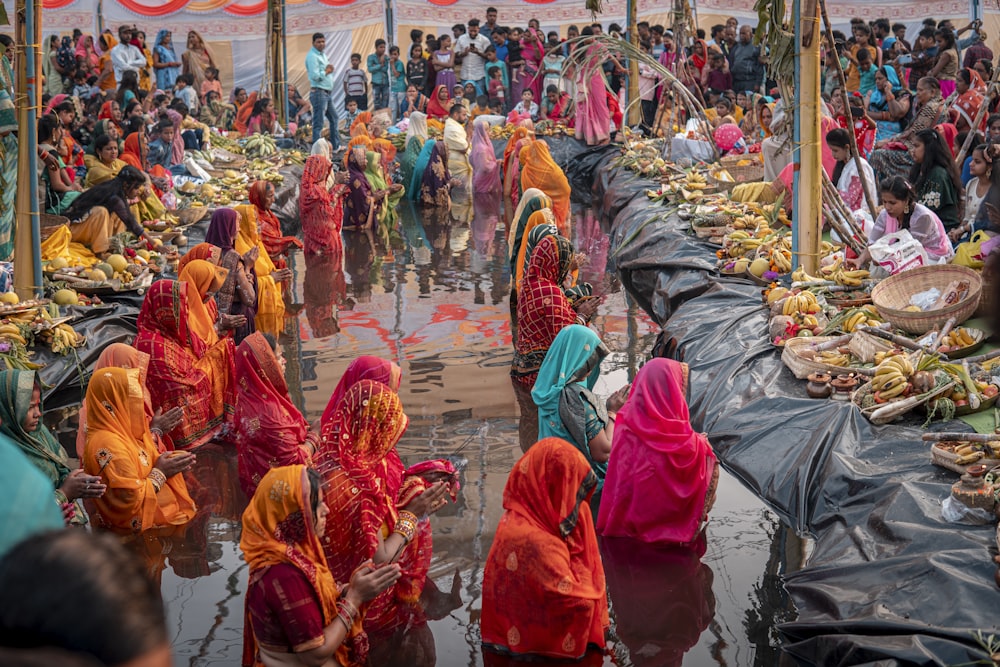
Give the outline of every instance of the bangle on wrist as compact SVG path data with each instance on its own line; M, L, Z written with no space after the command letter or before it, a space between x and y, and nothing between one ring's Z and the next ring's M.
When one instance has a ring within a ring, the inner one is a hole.
M403 537L405 545L411 542L416 533L418 522L416 515L408 511L401 511L392 532L400 534Z
M150 428L151 435L162 438L164 434L161 428L155 426Z
M149 473L148 478L153 485L156 492L158 492L166 482L166 476L160 469L155 468Z

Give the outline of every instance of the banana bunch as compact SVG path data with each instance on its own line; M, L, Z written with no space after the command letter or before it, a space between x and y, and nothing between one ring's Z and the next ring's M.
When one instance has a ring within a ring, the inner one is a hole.
M814 329L819 326L818 318L813 314L797 312L793 314L793 320L803 328Z
M764 216L760 215L747 214L735 218L732 223L734 229L739 230L769 228L769 224Z
M305 162L307 157L301 151L295 150L290 152L285 155L285 160L291 164L302 166ZM397 147L400 151L405 149L405 145L401 148ZM399 135L402 136L406 135Z
M17 342L21 345L27 345L27 341L24 336L20 327L11 323L0 325L0 339Z
M988 456L992 458L1000 457L1000 442L995 441L986 443L958 443L953 452L959 457L954 462L958 465L970 465Z
M860 270L846 271L841 268L828 275L824 274L826 279L834 281L842 286L854 288L862 286L864 280L870 277L870 273L866 270Z
M814 358L817 362L829 365L841 367L846 367L850 365L851 359L850 355L834 350L823 350Z
M84 338L68 325L64 323L44 331L40 335L42 340L48 344L54 353L65 355L69 353L73 348L78 347L84 343Z
M903 395L910 387L909 380L915 370L905 354L897 354L886 357L877 367L872 382L872 390L877 393L879 398L886 400Z
M806 273L801 265L796 270L792 272L792 278L793 282L820 282L824 281L824 278L817 277Z
M239 154L244 152L237 141L225 136L218 132L213 130L210 134L211 144L232 153Z
M247 139L244 148L245 154L249 157L266 157L277 153L277 145L273 138L269 135L254 134Z
M877 327L883 322L872 307L867 306L854 309L847 316L841 326L842 331L846 333L851 333L861 326Z
M791 261L792 256L791 251L783 248L776 248L771 251L769 257L770 261L777 269L778 273L787 273L792 270Z
M940 345L955 350L963 348L974 344L978 341L966 327L961 327L954 330L943 338Z
M818 314L822 309L817 300L815 295L810 292L801 292L786 297L783 302L782 309L782 315L791 316L797 313L810 314Z
M693 170L687 173L683 187L688 190L693 190L700 191L710 187L704 175L699 172Z

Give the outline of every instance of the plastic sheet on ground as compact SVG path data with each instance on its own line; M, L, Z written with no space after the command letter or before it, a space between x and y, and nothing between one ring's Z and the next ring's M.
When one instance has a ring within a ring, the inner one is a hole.
M995 527L948 524L941 516L941 505L957 475L932 466L927 445L920 441L920 421L915 416L904 423L875 428L847 403L806 399L803 384L791 375L766 337L767 313L760 301L760 287L714 274L714 249L684 232L686 225L674 216L663 217L664 205L648 203L642 191L653 183L612 168L598 183L601 207L613 220L612 254L630 294L665 328L656 352L685 361L691 368L690 416L697 429L707 432L723 464L799 532L812 534L816 541L805 568L784 578L797 610L797 620L781 626L785 650L801 663L831 665L884 664L960 664L988 657L971 634L976 629L995 632L1000 595L994 583L993 544ZM951 422L947 430L969 430L962 422Z

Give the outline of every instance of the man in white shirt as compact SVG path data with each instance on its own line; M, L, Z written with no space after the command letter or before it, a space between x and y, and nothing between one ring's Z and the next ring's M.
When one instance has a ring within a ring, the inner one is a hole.
M450 109L449 116L444 125L443 137L448 153L448 168L452 178L461 182L461 187L470 190L472 173L468 155L470 148L467 131L465 127L468 117L468 112L463 104L455 104Z
M138 76L140 70L148 66L146 58L140 49L130 43L134 32L133 26L119 26L119 44L112 48L110 55L113 67L116 84L121 84L122 74L126 71L135 71Z
M471 82L475 85L478 95L486 95L485 49L491 44L489 39L479 33L479 19L473 18L468 21L468 31L458 39L455 45L456 55L462 56L461 77L463 84Z

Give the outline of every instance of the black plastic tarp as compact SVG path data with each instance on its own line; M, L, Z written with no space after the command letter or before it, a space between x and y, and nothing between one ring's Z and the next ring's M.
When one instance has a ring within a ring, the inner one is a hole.
M780 627L788 654L804 664L843 665L874 664L959 664L987 657L972 635L973 630L995 631L1000 601L992 565L994 526L951 525L942 518L941 503L958 477L931 465L927 445L920 441L919 419L875 428L847 403L806 399L803 384L786 369L767 337L768 314L761 304L760 286L721 277L714 271L714 248L686 234L686 225L660 204L648 202L643 191L656 185L622 170L605 168L595 178L598 205L612 223L612 256L628 291L665 329L655 352L685 361L691 369L690 415L696 428L707 433L722 463L796 530L816 540L805 569L785 575L785 584L797 608L797 620ZM962 422L952 422L947 430L969 430Z

